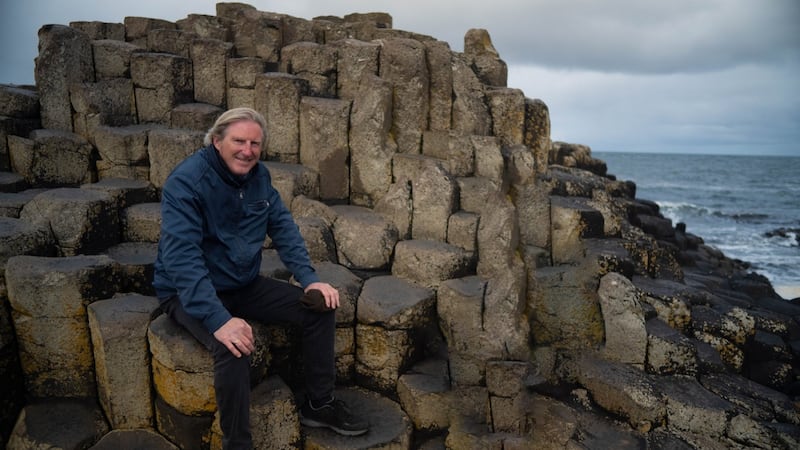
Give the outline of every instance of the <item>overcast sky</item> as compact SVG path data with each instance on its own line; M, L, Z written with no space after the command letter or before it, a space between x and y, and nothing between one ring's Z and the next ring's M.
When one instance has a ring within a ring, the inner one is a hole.
M307 19L317 16L379 11L392 14L394 28L418 32L448 42L453 50L462 51L464 33L471 28L488 29L496 49L509 66L509 86L521 89L527 97L542 99L550 108L553 139L589 145L595 151L619 151L785 155L800 155L800 0L681 0L659 1L623 0L516 0L470 1L302 0L282 1L254 0L248 2L260 10L283 13ZM38 41L37 31L43 24L88 20L122 22L127 15L177 20L191 14L215 14L215 0L140 0L119 2L104 0L3 0L0 9L0 83L31 84Z

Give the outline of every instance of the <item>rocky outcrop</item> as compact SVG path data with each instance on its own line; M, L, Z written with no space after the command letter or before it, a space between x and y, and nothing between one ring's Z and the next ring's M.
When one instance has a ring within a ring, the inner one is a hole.
M284 202L292 208L319 274L339 289L343 302L337 313L336 344L338 390L373 426L363 437L347 438L300 426L296 408L302 394L299 335L291 328L256 326L257 351L251 360L253 386L252 419L256 448L797 448L800 444L800 305L779 298L768 282L661 215L656 204L636 197L634 183L617 180L585 145L551 141L547 104L507 85L507 68L484 29L467 30L463 53L434 38L392 28L392 18L382 12L301 19L236 3L218 3L216 16L192 15L176 22L129 16L122 23L82 22L41 27L35 86L0 86L0 406L0 439L10 448L221 448L210 357L201 344L159 312L150 284L160 225L159 191L173 166L200 146L203 132L225 108L250 105L266 116L269 128L264 161ZM261 273L293 283L267 238Z

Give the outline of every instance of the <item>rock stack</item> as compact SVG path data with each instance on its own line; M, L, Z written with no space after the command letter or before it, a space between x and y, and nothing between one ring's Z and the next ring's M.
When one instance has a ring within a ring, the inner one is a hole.
M127 16L123 23L81 22L41 27L35 86L0 86L0 357L0 438L9 449L58 448L220 449L210 356L194 339L159 312L150 284L160 223L159 194L170 169L201 145L203 133L226 107L251 106L264 114L270 126L264 160L285 203L291 207L320 275L339 289L344 303L337 313L336 347L339 394L371 421L371 432L355 439L301 427L297 419L299 346L296 329L256 326L258 348L251 360L253 375L252 423L256 448L505 448L799 448L800 306L777 297L769 283L661 215L656 204L635 197L635 184L615 179L586 146L551 141L548 106L505 84L507 69L485 30L468 30L462 53L429 36L393 29L390 15L375 13L305 19L261 11L241 3L218 3L215 16L191 15L177 22ZM293 282L266 239L261 274Z

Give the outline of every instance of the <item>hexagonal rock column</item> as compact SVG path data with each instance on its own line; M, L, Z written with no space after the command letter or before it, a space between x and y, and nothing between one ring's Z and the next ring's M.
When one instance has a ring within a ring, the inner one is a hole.
M350 188L348 130L351 102L337 99L328 99L309 97L303 97L300 103L299 122L300 138L299 157L302 164L315 170L319 175L320 199L329 201L343 203L348 200Z
M97 254L119 242L120 237L118 207L113 197L107 193L88 189L60 188L43 192L23 207L19 218L35 223L43 223L51 229L60 255L69 256L81 254Z
M170 112L176 104L192 102L193 96L192 62L189 58L163 53L133 53L131 57L130 70L134 88L138 119L140 123L150 123L170 124Z
M571 197L550 196L551 208L552 257L554 265L576 263L581 260L585 252L585 247L582 241L588 238L599 238L604 236L604 220L602 214L595 209L588 206L583 199Z
M6 280L28 393L35 397L92 397L96 395L96 384L86 305L97 300L110 298L118 289L114 264L106 255L55 258L28 256L16 256L9 260L6 272Z
M68 131L42 129L32 131L28 139L17 136L8 136L9 157L13 171L23 176L29 184L44 187L75 186L91 181L94 169L92 164L93 154L93 146L83 137Z
M474 265L470 255L463 249L443 242L426 240L406 240L398 243L395 248L395 258L392 267L392 275L408 280L433 289L437 288L442 281L465 276L470 272L474 272Z
M157 257L157 244L144 242L124 242L108 249L106 254L114 260L117 264L120 281L120 292L134 292L146 295L156 295L152 285L154 270L154 264Z
M338 214L333 228L336 243L339 263L346 267L360 269L379 269L388 267L395 244L398 240L398 233L396 227L386 218L368 208L348 205L339 205L332 208Z
M86 448L96 442L110 430L99 407L94 402L79 400L54 399L30 404L25 407L20 414L7 444L8 450L19 449L73 449Z
M4 217L0 217L0 279L4 279L5 268L7 260L13 256L24 255L44 255L54 252L52 237L48 228L45 224L33 224L27 221L14 218Z
M300 441L300 425L293 393L283 380L277 376L271 376L254 388L251 393L250 422L254 449L279 449L298 448ZM211 429L211 450L222 450L222 434L219 424L219 414L217 414Z
M147 335L152 357L153 382L156 394L177 411L188 416L211 415L216 409L213 382L213 361L210 352L184 329L178 325L166 315L161 315L150 323Z
M209 351L184 329L166 315L162 315L151 322L148 332L148 340L152 357L153 383L156 395L156 423L158 430L172 441L186 448L195 448L202 434L209 433L213 414L217 410L213 384L213 360ZM252 324L256 342L256 350L251 356L251 379L257 381L264 376L270 356L267 348L270 343L268 327L258 324Z
M274 162L264 162L265 167L269 170L272 180L273 185L279 193L283 202L289 207L296 196L301 195L314 199L319 198L319 183L318 174L314 171L306 167L299 164L294 164Z
M180 162L203 146L203 140L205 133L198 131L172 129L152 130L149 135L148 152L150 163L150 181L157 188L162 188L169 174Z
M403 450L411 448L411 441L412 427L408 417L397 403L370 391L361 388L337 389L335 396L345 401L355 413L369 422L370 431L363 435L355 437L347 437L336 434L326 429L303 427L306 449L326 449L335 450L380 448L386 450Z
M119 429L111 431L107 434L89 449L96 450L142 449L155 450L178 450L178 447L171 443L165 438L152 430L146 429L136 429L130 430Z
M399 377L397 385L397 391L401 406L407 413L414 424L415 429L429 431L445 429L450 425L450 414L455 411L448 411L448 397L451 392L447 360L426 360L414 366L406 373Z
M159 306L157 298L133 294L129 294L90 304L87 309L93 347L100 402L113 428L145 428L151 426L153 418L150 369L150 360L147 339L147 331L151 316Z
M358 323L356 327L356 378L364 385L372 388L395 397L395 386L398 378L407 368L421 357L425 334L434 321L435 307L435 292L392 276L377 276L366 281L359 297L357 311Z
M123 232L123 240L130 242L146 242L157 243L160 238L161 216L161 204L157 202L148 202L131 206L123 210L121 217Z
M61 25L45 25L38 31L39 41L39 53L36 59L35 78L40 97L42 124L44 128L65 131L73 131L72 117L69 94L69 85L74 82L94 81L94 75L91 42L88 35L73 28Z

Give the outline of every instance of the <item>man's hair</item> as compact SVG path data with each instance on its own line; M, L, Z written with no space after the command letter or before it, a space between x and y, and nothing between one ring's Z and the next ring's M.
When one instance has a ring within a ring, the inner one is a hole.
M231 124L242 121L251 121L257 123L260 127L262 131L261 150L265 149L266 141L266 122L263 116L256 111L250 108L241 107L231 109L225 112L216 120L214 124L208 131L204 139L204 145L208 146L212 144L214 138L223 139L228 128Z

